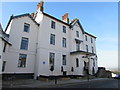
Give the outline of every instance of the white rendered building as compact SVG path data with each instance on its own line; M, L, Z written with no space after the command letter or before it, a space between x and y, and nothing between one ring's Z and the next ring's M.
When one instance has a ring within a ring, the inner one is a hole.
M95 45L96 37L84 31L84 30L81 25L79 20L77 19L72 20L72 22L69 22L68 13L66 13L63 17L62 15L62 20L60 20L50 15L46 14L43 10L43 2L39 2L37 6L37 10L35 14L33 12L30 16L30 14L24 14L16 16L11 16L11 17L5 30L6 33L9 34L9 40L8 40L12 45L5 51L5 55L3 55L3 60L6 61L5 68L3 75L10 74L21 75L25 76L30 75L34 75L35 79L36 78L40 76L67 76L71 75L82 76L86 75L86 72L89 72L89 74L93 75L97 72L98 68L97 62L96 47Z
M4 32L0 23L0 73L1 75L3 70L4 72L5 64L6 63L3 59L3 58L5 55L5 50L8 49L9 45L10 47L11 45L8 41L9 35Z

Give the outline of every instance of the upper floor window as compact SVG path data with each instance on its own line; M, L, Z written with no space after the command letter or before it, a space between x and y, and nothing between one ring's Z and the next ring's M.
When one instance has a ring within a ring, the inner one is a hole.
M76 36L79 37L79 31L76 31Z
M19 54L18 68L19 67L26 67L26 62L27 54Z
M87 42L87 36L85 34L85 39Z
M55 45L55 35L53 34L51 34L50 39L50 44Z
M95 67L95 60L93 58L93 67Z
M79 60L80 59L76 58L76 67L79 67Z
M88 45L86 45L86 50L88 53Z
M93 43L93 39L91 37L91 43Z
M22 37L21 44L20 50L21 49L27 50L28 49L28 45L29 39L24 37Z
M94 48L92 46L92 53L94 53Z
M66 28L67 27L63 26L63 32L66 33Z
M55 22L53 21L51 21L51 28L55 29Z
M66 65L66 55L64 55L62 56L63 64L64 65Z
M80 49L80 43L76 43L76 50L79 51Z
M30 24L24 23L24 32L29 32L30 28Z
M66 38L63 38L62 41L62 46L66 48Z

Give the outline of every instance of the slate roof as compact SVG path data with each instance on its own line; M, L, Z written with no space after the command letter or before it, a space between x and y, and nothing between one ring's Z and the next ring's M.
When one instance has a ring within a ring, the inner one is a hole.
M77 22L80 27L84 35L85 34L86 34L95 38L96 38L96 37L86 32L85 31L82 26L79 20L79 19L76 18L71 21L71 23L67 23L62 21L62 20L56 18L44 12L42 12L43 14L44 15L56 20L64 24L69 26L70 28L74 27L74 26ZM12 15L10 18L10 19L5 30L6 31L12 19L18 18L22 17L27 16L36 24L39 26L39 25L32 16L28 13L24 14L23 14L15 16Z
M9 21L6 27L5 31L5 33L12 19L18 18L22 17L27 16L37 25L39 26L39 25L33 18L29 13L25 13L27 14L16 15L18 16L12 16L14 15L10 16L10 17Z

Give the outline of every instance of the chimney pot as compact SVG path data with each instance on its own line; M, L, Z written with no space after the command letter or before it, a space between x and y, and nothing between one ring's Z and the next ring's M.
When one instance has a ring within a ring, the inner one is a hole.
M44 8L43 6L44 2L42 1L41 0L39 4L38 2L37 9L38 10L43 12Z
M67 22L65 23L69 23L68 13L65 13L62 17L62 21Z
M34 13L31 13L31 16L34 17Z

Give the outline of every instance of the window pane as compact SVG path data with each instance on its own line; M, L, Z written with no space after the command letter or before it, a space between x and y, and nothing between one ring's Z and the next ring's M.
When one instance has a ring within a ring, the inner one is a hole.
M93 43L93 39L91 37L91 43Z
M63 38L62 42L62 46L66 48L66 38Z
M79 67L79 60L80 59L76 58L76 67Z
M50 53L49 58L49 62L50 66L54 66L55 54L56 53Z
M28 38L26 38L22 37L21 46L20 50L21 49L27 50L28 48Z
M86 45L86 50L88 53L88 45Z
M18 67L26 67L26 61L27 55L25 54L19 54L19 55Z
M24 26L24 32L29 32L30 25L25 23Z
M50 44L56 45L55 44L55 35L53 34L51 34L50 39Z
M76 36L79 37L79 33L80 32L76 31Z
M53 21L51 21L51 28L55 29L55 22Z
M66 65L66 55L64 55L62 56L63 64L64 65Z
M87 36L85 34L85 39L87 42Z
M92 53L94 53L94 48L92 46Z
M66 28L67 27L63 26L63 32L66 33Z
M80 49L80 44L78 43L76 43L76 50L79 51Z

